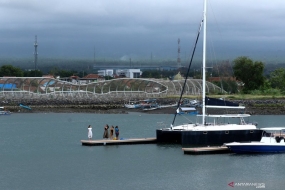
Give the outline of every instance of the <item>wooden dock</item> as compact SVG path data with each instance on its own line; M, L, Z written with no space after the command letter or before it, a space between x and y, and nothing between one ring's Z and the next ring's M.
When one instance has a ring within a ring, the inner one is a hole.
M112 140L108 139L94 140L81 140L82 145L87 146L96 146L113 145L123 145L140 144L155 144L156 142L156 138L134 138L132 139L128 139Z
M230 149L229 151L228 147L224 146L216 146L212 147L204 147L188 148L182 148L182 149L184 152L184 154L217 154L226 153L230 153Z

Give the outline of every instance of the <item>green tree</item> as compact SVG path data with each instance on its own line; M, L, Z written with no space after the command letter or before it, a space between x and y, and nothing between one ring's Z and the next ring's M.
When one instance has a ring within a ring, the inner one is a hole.
M234 60L234 64L233 68L236 79L242 81L244 84L243 91L246 93L250 92L249 91L257 89L263 86L264 84L265 79L263 75L264 69L264 65L263 63L258 61L254 62L250 59L247 57L241 56L243 57L239 57Z
M71 75L76 75L78 74L77 71L71 70L73 71L67 70L61 70L56 67L54 67L54 68L50 70L49 74L53 75L54 76L60 76L61 78L68 77L73 76Z
M160 71L156 70L147 70L143 71L143 72L141 77L144 78L172 78L176 73L177 75L177 70L174 71L174 70L169 71L167 70ZM186 71L185 72L186 74Z
M19 68L15 67L11 65L4 65L0 67L0 77L7 76L23 77L24 75L23 71Z
M69 77L75 75L77 75L77 72L75 71L61 70L56 73L55 74L56 76L65 77Z
M269 83L270 82L272 88L276 88L281 90L284 91L285 89L285 70L284 68L280 68L270 73Z
M109 76L104 76L105 80L110 80L115 79L113 77Z
M236 81L231 80L229 79L225 79L227 80L222 80L218 82L213 82L213 83L221 88L231 94L239 92L238 91L238 87Z

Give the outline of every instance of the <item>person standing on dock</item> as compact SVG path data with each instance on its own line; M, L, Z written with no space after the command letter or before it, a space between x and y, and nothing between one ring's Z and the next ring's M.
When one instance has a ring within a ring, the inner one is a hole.
M106 123L105 129L104 127L104 132L103 137L104 139L108 139L109 138L109 134L108 131L109 127Z
M110 130L110 139L113 140L114 128L114 126L112 126Z
M89 140L91 140L93 135L92 130L92 128L90 124L88 127L88 136Z
M117 140L119 140L119 129L117 125L115 128L116 141Z

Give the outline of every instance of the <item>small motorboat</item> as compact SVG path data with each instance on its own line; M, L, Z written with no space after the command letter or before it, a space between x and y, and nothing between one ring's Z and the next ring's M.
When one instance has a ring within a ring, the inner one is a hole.
M9 115L12 113L10 111L5 109L5 107L0 107L0 115Z
M225 147L226 146L232 151L230 152L239 153L285 153L285 144L284 139L285 135L284 134L285 128L277 127L273 127L271 128L261 128L261 130L263 130L262 138L261 138L260 142L239 142L225 143Z
M156 99L147 99L145 100L141 100L140 103L141 107L143 111L148 111L158 109L160 108L160 106L156 101Z
M181 115L182 114L197 115L198 113L198 112L195 107L181 107L176 110L177 114Z
M130 109L134 109L142 107L141 106L139 102L137 101L130 101L123 106Z
M31 108L30 107L26 105L20 104L19 106L25 109L31 110Z

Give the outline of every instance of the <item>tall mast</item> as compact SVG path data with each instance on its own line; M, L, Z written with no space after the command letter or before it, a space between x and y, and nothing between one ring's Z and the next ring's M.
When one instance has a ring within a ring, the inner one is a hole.
M202 73L203 77L202 83L203 81L202 96L202 114L202 124L205 124L205 103L206 87L206 16L207 4L207 0L204 0L204 11L203 20L204 18L203 27L203 58L203 64L202 68L203 74Z

